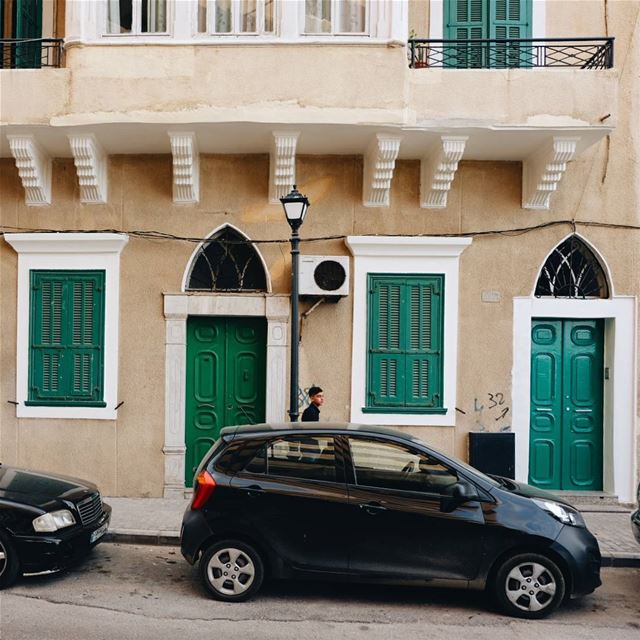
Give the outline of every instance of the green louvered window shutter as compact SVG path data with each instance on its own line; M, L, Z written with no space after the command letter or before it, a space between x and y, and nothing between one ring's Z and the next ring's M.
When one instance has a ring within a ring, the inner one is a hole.
M531 0L445 0L444 23L444 38L448 40L466 40L495 39L502 40L531 38L532 6ZM461 68L506 68L531 66L533 51L531 45L511 44L486 46L460 43L447 46L444 57L445 66Z
M531 21L532 13L531 0L496 0L490 3L490 38L502 40L514 40L531 38ZM497 68L514 68L531 66L533 53L532 46L521 43L513 43L502 45L497 45L491 57L490 66Z
M486 0L446 0L444 16L444 38L448 40L477 40L489 38L486 8ZM444 54L444 60L445 66L461 68L482 68L484 65L482 45L472 45L461 43L446 47Z
M366 412L412 412L421 413L434 412L443 413L442 402L442 379L443 287L444 281L443 276L399 276L370 274L369 279L368 387Z
M43 270L31 272L30 343L28 405L93 406L105 406L103 399L103 380L105 271L59 271Z

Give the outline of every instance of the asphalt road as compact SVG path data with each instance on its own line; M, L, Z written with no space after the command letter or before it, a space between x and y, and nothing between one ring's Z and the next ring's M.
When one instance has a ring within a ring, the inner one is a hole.
M101 544L83 564L67 573L50 576L26 578L0 595L0 640L88 640L109 639L154 640L191 638L301 640L336 638L457 640L464 638L503 640L535 639L596 640L640 638L640 569L604 569L602 587L593 595L571 602L546 621L518 621L494 613L483 594L422 588L324 583L274 583L267 585L255 600L242 604L225 604L208 598L194 570L183 560L177 548L111 544Z

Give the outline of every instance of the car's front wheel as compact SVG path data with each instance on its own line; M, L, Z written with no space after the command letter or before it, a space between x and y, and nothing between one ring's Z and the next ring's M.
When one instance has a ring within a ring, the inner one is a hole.
M4 532L0 531L0 589L7 588L13 584L19 572L19 563L17 555L9 538Z
M232 602L237 602L246 600L253 596L260 588L264 575L264 565L258 552L250 545L244 542L236 540L226 540L215 543L204 552L199 566L202 579L209 592L217 599Z
M498 604L505 613L517 617L529 619L537 619L544 618L557 608L564 598L565 592L565 579L559 567L549 558L540 554L531 553L512 556L501 565L496 572L493 587Z

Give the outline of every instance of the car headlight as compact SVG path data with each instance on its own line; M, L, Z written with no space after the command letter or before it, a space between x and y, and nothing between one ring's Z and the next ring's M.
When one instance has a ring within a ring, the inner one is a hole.
M564 524L575 526L584 527L586 526L583 518L579 512L565 505L556 502L534 498L533 501L537 506L544 510L557 520Z
M46 513L34 519L32 523L33 527L36 532L53 532L66 527L74 525L76 521L72 513L68 510L60 510L52 512Z

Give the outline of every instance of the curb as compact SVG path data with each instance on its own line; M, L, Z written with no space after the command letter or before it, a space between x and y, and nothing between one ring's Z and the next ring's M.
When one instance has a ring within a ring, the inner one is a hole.
M165 546L180 546L180 537L178 532L174 531L160 531L156 532L148 531L129 530L121 529L123 530L114 529L107 532L103 538L103 542L108 542L128 544L135 544Z
M135 544L159 546L180 546L180 537L178 531L156 531L158 532L120 529L115 529L110 531L103 537L103 542L127 544ZM602 554L602 567L617 568L640 568L640 553L628 553L606 554Z

